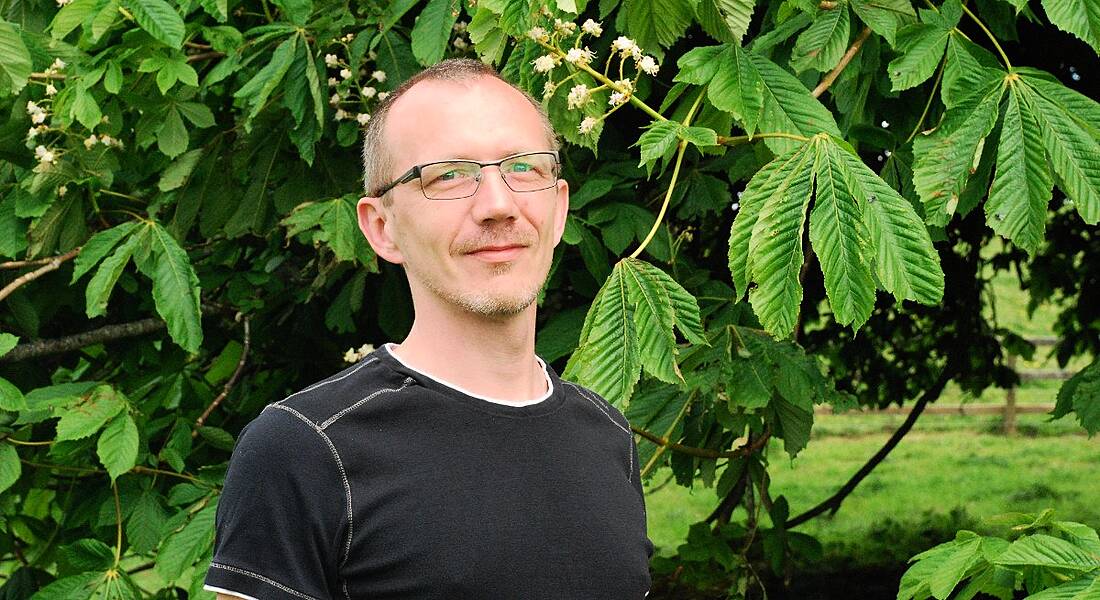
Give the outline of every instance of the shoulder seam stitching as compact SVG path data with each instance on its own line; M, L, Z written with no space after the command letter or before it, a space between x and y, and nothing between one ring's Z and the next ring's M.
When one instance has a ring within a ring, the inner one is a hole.
M288 396L281 400L273 404L280 405L294 397L314 390L328 384L337 382L351 376L364 367L378 361L377 356L361 363L350 371L340 376L318 382Z
M404 390L413 380L411 377L407 377L400 388L386 388L376 391L339 411L319 424L320 430L324 430L333 423L360 406L374 398L384 393L393 392L398 392Z
M211 562L209 566L251 577L290 594L308 600L317 600L317 599L267 577L241 568L214 562Z
M335 446L331 440L318 425L293 408L279 404L273 404L272 407L288 412L311 427L324 441L332 453L339 471L346 494L348 531L344 552L344 556L340 563L340 567L348 560L353 531L353 505L350 485L340 456Z
M566 383L575 389L577 393L587 400L601 412L617 427L627 434L629 467L628 472L628 481L632 481L634 472L633 453L633 434L614 419L593 397L589 395L589 391L571 382Z

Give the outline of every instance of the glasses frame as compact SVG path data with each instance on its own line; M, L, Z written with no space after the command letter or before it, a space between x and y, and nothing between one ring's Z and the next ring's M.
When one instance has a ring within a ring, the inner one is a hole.
M542 154L551 155L554 160L554 180L548 186L532 190L515 190L500 171L500 175L506 186L515 193L525 193L541 191L552 188L560 181L560 161L558 152L554 150L541 150L514 154L495 161L480 161L469 159L449 159L429 162L414 166L390 183L377 189L371 196L375 198L379 198L397 186L419 179L422 196L431 201L443 201L458 200L470 197L476 194L482 181L481 169L488 166L499 166L504 162L525 156ZM437 198L429 198L424 190L423 183L420 179L422 170L433 165L458 162L480 165L477 180L477 185L471 193L464 196L443 199Z

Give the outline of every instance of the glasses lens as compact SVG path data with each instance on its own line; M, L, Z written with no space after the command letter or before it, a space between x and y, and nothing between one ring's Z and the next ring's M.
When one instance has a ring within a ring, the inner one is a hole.
M510 158L500 165L501 173L511 189L518 192L536 191L552 187L558 179L558 164L553 154L547 153L532 153Z
M453 161L427 165L421 168L421 179L423 191L426 197L430 199L453 199L465 197L473 194L477 190L481 166L476 163L460 161Z

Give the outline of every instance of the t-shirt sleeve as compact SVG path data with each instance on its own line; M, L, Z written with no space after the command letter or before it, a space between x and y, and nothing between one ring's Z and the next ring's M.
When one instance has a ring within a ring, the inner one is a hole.
M214 555L205 582L206 590L262 600L334 599L343 597L339 584L338 565L344 557L348 507L343 474L335 450L323 433L302 417L276 407L270 407L244 429L233 452L217 511Z

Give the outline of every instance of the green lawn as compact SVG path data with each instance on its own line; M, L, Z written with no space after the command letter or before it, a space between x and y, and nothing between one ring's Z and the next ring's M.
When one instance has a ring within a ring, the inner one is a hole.
M834 518L820 517L805 524L800 530L820 538L830 554L840 554L868 564L894 564L935 543L921 530L935 528L934 536L950 536L960 527L983 527L976 520L1011 511L1037 511L1047 507L1055 507L1060 518L1100 525L1100 438L1089 439L1080 434L1056 435L1073 429L1071 422L1047 424L1043 415L1021 415L1021 430L1038 435L1010 438L982 431L972 419L963 430L938 427L961 417L939 417L922 420L885 461L851 494ZM862 433L850 429L847 435L818 436L796 460L790 462L777 445L770 449L773 496L786 495L794 516L829 496L883 444L889 434L884 432ZM713 489L686 490L671 483L647 496L650 536L663 554L671 554L683 539L690 524L704 518L717 503ZM876 417L823 416L821 429L842 429ZM916 535L919 539L905 543L884 538ZM880 546L896 549L898 556L883 555ZM666 478L660 473L651 481L654 486ZM995 418L989 419L988 428L996 428Z

